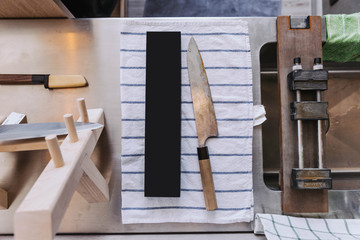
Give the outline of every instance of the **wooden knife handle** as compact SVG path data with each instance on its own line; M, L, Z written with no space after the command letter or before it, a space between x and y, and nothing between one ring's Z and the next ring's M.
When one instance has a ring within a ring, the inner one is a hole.
M211 167L208 153L208 149L205 145L205 147L200 147L198 148L198 152L200 171L202 183L205 202L207 212L208 211L209 211L217 209L217 204L214 185L213 180Z
M31 84L32 82L32 75L13 74L0 74L0 84Z

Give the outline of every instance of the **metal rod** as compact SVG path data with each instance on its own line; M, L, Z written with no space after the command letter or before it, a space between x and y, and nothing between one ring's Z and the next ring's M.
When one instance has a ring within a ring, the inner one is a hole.
M299 158L298 160L299 168L302 169L304 168L303 148L303 135L302 126L302 122L301 120L297 120L297 125L298 143L298 154ZM300 90L296 90L296 101L299 102L301 101L301 97Z
M323 149L322 132L322 122L321 120L317 120L317 126L318 144L318 166L319 168L323 168ZM317 96L317 101L320 102L321 100L321 95L320 91L318 91L316 92Z

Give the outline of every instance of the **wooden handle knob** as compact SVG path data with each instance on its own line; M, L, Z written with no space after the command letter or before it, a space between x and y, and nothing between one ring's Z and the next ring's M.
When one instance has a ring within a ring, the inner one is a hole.
M84 98L78 98L77 101L78 110L81 118L82 123L83 122L89 122L89 119L87 110L85 100Z
M58 142L57 136L55 135L50 135L45 138L50 154L53 162L56 168L64 166L64 162L63 158Z
M202 183L204 196L205 200L206 210L210 211L213 210L217 209L217 204L213 180L211 167L209 159L201 159L203 160L199 160L200 170Z
M68 131L68 134L70 138L70 141L73 142L73 143L78 141L78 136L77 134L75 125L74 120L72 114L67 114L65 115L64 116L65 124Z

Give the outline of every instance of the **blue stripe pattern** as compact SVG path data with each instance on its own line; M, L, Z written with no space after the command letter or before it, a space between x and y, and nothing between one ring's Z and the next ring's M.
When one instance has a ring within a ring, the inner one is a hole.
M182 36L206 36L227 35L242 36L246 36L250 35L248 33L244 33L238 32L239 33L221 32L214 32L212 33L181 33ZM125 35L146 35L146 33L142 32L120 32L120 34Z
M216 118L217 122L226 121L224 122L231 121L253 121L253 119L251 118ZM134 122L139 121L145 121L145 119L137 119L123 118L122 121L126 121L131 122L136 121ZM195 118L182 118L181 121L195 121Z
M213 104L253 104L253 101L213 101ZM145 104L145 101L121 101L122 104ZM191 104L194 102L190 101L181 101L182 104Z
M218 52L250 52L250 50L242 49L204 49L202 50L198 50L202 53L211 52L209 53ZM140 52L144 53L147 51L144 49L120 49L121 52ZM188 51L186 50L181 50L182 53L186 53Z
M251 149L253 136L252 131L253 118L245 112L251 108L253 103L252 98L251 66L250 61L243 61L239 58L243 57L249 60L251 51L248 44L239 44L244 40L248 39L248 33L239 31L235 26L228 31L190 33L183 30L181 34L186 41L192 36L204 40L209 37L223 39L226 45L208 46L204 45L199 51L204 54L203 59L216 59L216 55L232 60L230 61L214 61L204 65L209 77L211 91L214 87L215 96L223 95L228 89L233 89L226 98L215 98L213 102L216 112L219 131L220 135L214 140L224 144L221 149L209 149L209 155L213 165L213 174L215 179L221 180L215 190L218 197L219 208L215 210L229 215L231 211L244 211L244 216L253 213L252 196L252 183L247 179L251 179L252 171L251 167L252 155ZM145 46L136 46L131 40L144 42L147 33L138 31L122 31L120 36L126 43L121 46L120 52L121 56L127 56L130 61L121 60L120 73L122 77L120 85L121 89L122 119L123 134L121 138L123 151L121 155L123 180L122 184L123 204L122 210L134 218L138 217L136 211L162 211L165 215L174 213L169 210L183 210L182 214L195 214L191 210L207 213L204 202L198 202L198 196L202 196L203 190L197 181L200 177L199 168L194 169L192 164L197 164L198 158L196 147L192 148L186 146L198 139L194 125L195 120L194 115L187 112L193 103L190 97L183 97L181 103L183 107L182 127L188 129L187 134L181 136L181 140L183 149L181 153L182 168L181 175L185 179L181 186L182 197L192 196L189 204L183 199L174 205L154 201L148 204L148 199L143 199L138 204L129 197L144 197L144 190L143 186L144 174L143 166L139 167L139 163L143 163L145 157L143 145L134 151L131 146L138 142L144 143L143 131L145 124L144 114L126 112L128 108L142 109L146 102L141 98L133 98L138 90L143 96L146 89L145 70L144 61L137 59L145 57L146 51ZM183 77L182 90L188 93L190 89L190 83ZM239 148L224 151L226 143L232 146L239 144ZM184 77L188 74L185 60L181 68ZM229 168L217 169L219 163L232 166ZM220 76L232 75L232 79L220 79ZM187 49L182 49L182 58L186 58ZM223 202L225 198L235 200L230 205L228 201ZM238 108L246 114L244 115L236 113ZM230 125L234 126L233 131L228 129ZM193 160L189 166L185 164ZM235 182L234 186L228 182ZM225 185L221 181L225 181Z
M251 192L254 190L250 189L241 189L237 190L215 190L216 193L232 193L247 192ZM144 192L144 190L142 189L122 189L122 192ZM203 189L181 189L181 191L186 192L203 192Z
M184 209L201 210L206 210L206 208L204 207L183 206L163 206L161 207L123 207L122 210L154 210L173 209ZM213 211L238 211L249 210L253 208L253 205L249 206L251 207L235 208L218 208L215 210Z
M251 87L254 85L250 84L209 84L210 87ZM120 86L137 87L146 87L146 84L137 84L125 83L121 83ZM181 86L186 87L190 87L190 84L181 84Z
M252 69L251 67L241 66L226 67L224 66L213 66L211 67L205 67L205 70L228 70L232 69L239 70L244 69L242 70ZM136 70L145 69L147 68L144 66L120 66L120 69ZM186 70L189 68L187 67L181 67L182 70Z
M213 170L212 174L215 175L235 175L248 174L252 174L252 171L245 171L227 172L214 172ZM122 174L144 174L144 171L122 171ZM200 171L181 171L182 174L200 174Z
M220 157L241 157L252 156L252 153L237 153L233 154L209 154L210 158L211 156ZM125 157L140 157L145 155L143 154L123 154L120 156ZM181 156L198 156L197 153L181 153Z
M252 136L217 136L217 138L230 139L252 139ZM122 139L145 139L145 136L122 136ZM197 136L182 136L180 137L185 139L188 138L196 139L199 137Z

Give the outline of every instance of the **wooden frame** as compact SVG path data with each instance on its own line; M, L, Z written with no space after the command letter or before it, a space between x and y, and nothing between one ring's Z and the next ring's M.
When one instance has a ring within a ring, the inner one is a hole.
M69 135L64 139L60 147L64 163L63 167L55 167L53 161L50 161L29 192L15 213L14 220L14 229L15 239L19 240L46 239L53 239L76 189L88 202L100 202L109 200L109 191L107 183L90 158L104 127L101 128L77 133L78 141L72 143ZM102 109L92 109L88 111L89 121L104 124L104 114Z

